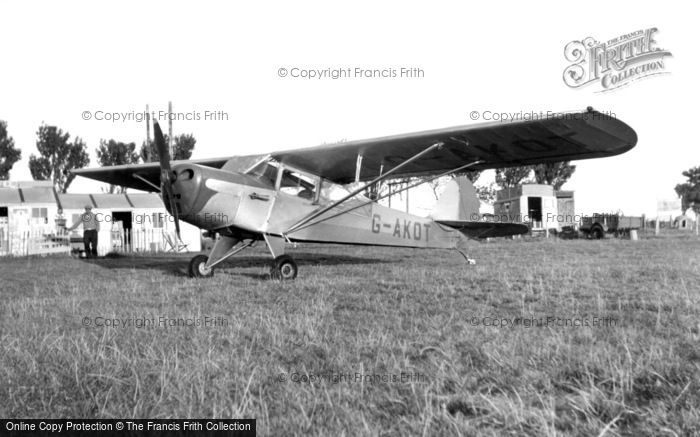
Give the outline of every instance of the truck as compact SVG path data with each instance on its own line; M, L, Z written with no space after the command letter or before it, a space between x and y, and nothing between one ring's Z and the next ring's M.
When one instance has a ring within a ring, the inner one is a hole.
M594 214L590 216L583 216L579 229L587 238L599 239L604 238L606 234L612 234L617 237L629 234L630 230L639 230L643 225L643 217L625 216L617 214Z

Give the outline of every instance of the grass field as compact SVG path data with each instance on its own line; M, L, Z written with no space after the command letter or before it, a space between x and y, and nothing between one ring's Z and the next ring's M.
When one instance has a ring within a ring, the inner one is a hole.
M138 256L86 261L64 257L0 259L0 417L149 418L256 417L259 435L700 435L700 239L679 235L661 239L588 241L500 241L474 246L475 266L468 266L455 252L312 245L291 249L301 268L298 280L282 283L268 280L267 255L260 247L243 253L204 281L186 278L187 256ZM207 326L166 326L194 320L206 322Z

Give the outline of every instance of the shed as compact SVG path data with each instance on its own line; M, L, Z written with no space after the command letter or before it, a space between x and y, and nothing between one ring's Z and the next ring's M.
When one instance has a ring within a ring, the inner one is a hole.
M50 181L23 182L5 181L0 190L0 254L24 255L38 253L52 253L66 250L53 240L56 233L56 226L54 220L58 210L56 193Z
M557 204L556 220L557 228L561 229L566 226L577 226L579 223L579 217L576 216L575 212L574 191L557 190L555 193Z
M673 222L673 228L681 230L694 230L695 222L694 218L686 214L684 215L680 215L675 218Z
M556 228L558 223L556 219L557 211L557 197L552 186L541 184L524 184L498 191L494 205L494 215L499 221L508 222L517 222L530 224L533 230L539 230Z

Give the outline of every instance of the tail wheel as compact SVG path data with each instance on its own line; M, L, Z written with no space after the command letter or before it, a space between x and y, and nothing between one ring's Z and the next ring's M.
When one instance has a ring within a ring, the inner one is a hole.
M272 279L283 280L291 280L296 278L298 272L298 268L296 263L292 257L288 255L281 255L275 259L272 267L270 272Z
M191 259L188 272L190 277L195 278L207 278L213 276L214 270L205 266L209 258L205 255L197 255Z

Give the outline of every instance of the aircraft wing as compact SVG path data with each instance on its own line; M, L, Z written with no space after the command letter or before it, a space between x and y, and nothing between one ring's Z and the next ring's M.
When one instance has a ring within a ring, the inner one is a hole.
M507 236L525 234L530 230L526 224L499 222L475 221L451 221L437 220L437 223L456 229L466 236L473 239L484 238L503 237Z
M144 164L136 164L71 170L74 174L110 184L122 186L135 189L154 192L158 191L155 187L160 187L160 170L158 161ZM232 158L217 158L213 159L203 159L187 161L172 161L173 165L185 162L190 162L211 167L220 168Z
M630 150L637 142L636 132L622 121L590 109L582 112L561 113L543 120L508 122L495 122L462 126L363 140L271 153L272 157L286 164L342 184L354 182L358 155L362 155L360 180L367 181L379 176L382 163L384 173L438 141L445 145L431 152L394 173L393 177L436 175L477 160L484 161L469 168L476 170L613 156Z

